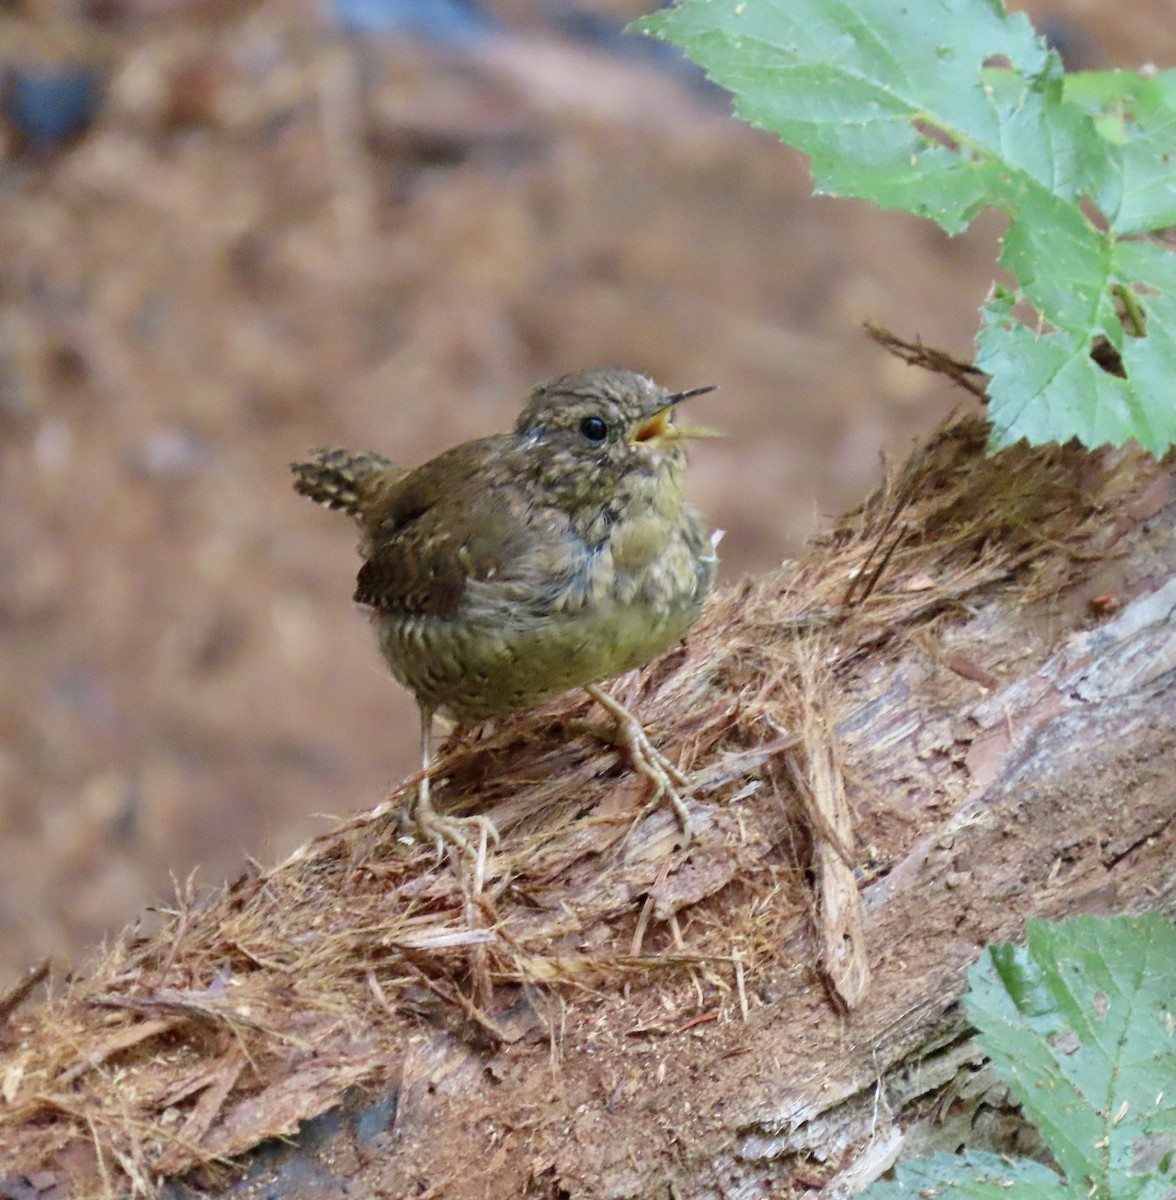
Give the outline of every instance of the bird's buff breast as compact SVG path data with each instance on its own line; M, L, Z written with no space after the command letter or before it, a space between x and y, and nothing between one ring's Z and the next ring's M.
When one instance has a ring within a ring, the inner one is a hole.
M698 546L681 544L679 554L664 555L651 573L647 564L642 588L631 590L615 586L579 605L544 604L538 611L506 588L492 590L456 618L376 612L373 617L380 647L395 677L424 704L460 720L477 721L525 709L561 692L612 677L644 664L685 635L696 619L713 575L713 553L700 559Z
M660 618L652 612L632 608L612 614L603 612L543 620L525 633L482 630L436 619L376 617L375 622L381 650L398 680L424 703L459 720L481 720L528 708L563 691L617 675L645 663L686 633L696 614L690 611Z

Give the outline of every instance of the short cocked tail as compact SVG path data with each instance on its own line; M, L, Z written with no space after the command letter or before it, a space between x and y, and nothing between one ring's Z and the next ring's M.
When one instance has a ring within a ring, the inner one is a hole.
M358 520L362 517L365 501L373 484L381 480L386 482L400 473L389 459L372 451L358 452L336 448L315 450L308 459L290 464L297 492L330 509L341 510Z

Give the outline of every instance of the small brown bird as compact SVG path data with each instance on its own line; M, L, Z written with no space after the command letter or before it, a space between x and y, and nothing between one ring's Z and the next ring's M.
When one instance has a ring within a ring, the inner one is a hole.
M684 498L685 438L710 433L674 424L675 405L714 388L668 393L644 376L616 368L571 373L534 389L512 431L460 444L414 469L402 469L377 453L321 450L292 466L297 491L328 507L346 511L360 525L362 559L354 599L370 608L381 650L395 677L415 695L420 710L422 778L412 815L422 834L469 849L465 828L476 823L497 841L497 832L486 817L454 818L434 811L428 781L433 713L440 711L461 722L482 720L526 709L557 693L582 685L614 719L618 739L635 767L676 811L687 841L691 832L681 773L652 746L635 717L596 684L645 663L685 634L697 618L716 571L716 552L697 512Z

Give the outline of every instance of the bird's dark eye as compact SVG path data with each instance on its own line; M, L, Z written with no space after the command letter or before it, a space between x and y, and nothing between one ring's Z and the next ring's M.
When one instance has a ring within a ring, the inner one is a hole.
M597 416L586 416L580 423L579 429L583 436L592 443L601 443L607 435L607 427L605 421Z

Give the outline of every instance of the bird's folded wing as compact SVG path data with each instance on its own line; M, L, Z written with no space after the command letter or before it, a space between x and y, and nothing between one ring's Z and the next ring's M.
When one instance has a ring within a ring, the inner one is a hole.
M459 612L468 582L509 578L532 549L533 532L493 494L458 488L443 494L431 479L424 488L412 486L411 475L390 505L383 521L367 538L366 561L359 571L355 600L384 612L452 617Z

